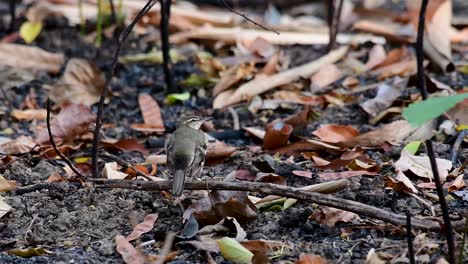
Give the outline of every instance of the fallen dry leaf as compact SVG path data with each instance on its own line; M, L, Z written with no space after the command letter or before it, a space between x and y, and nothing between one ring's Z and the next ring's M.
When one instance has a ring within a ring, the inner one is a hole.
M402 80L394 82L390 85L386 83L379 85L376 96L375 97L364 102L359 105L371 116L374 117L392 105L395 100L400 96L403 90L403 86L405 86L401 84L406 84L406 82Z
M231 146L221 141L217 140L213 142L212 141L208 141L207 147L206 160L206 164L216 164L221 162L225 159L230 156L236 151L236 147Z
M132 124L130 127L135 130L143 132L154 132L161 133L165 131L164 123L162 117L160 108L158 104L151 95L147 94L139 94L138 100L139 106L144 120L144 124Z
M287 143L290 135L293 130L293 128L291 125L287 124L282 121L278 121L276 122L268 125L266 129L266 132L264 136L263 147L268 150L275 149L285 146Z
M7 192L12 190L16 188L16 183L15 181L11 181L6 179L2 176L0 174L0 192Z
M389 65L394 64L400 61L404 58L408 57L410 54L409 50L405 47L400 47L402 48L397 48L393 49L389 52L388 53L386 57L382 62L378 64L373 67L375 69L381 68Z
M384 62L387 56L387 54L383 46L381 45L374 45L370 50L369 52L368 59L365 65L369 70L374 68L376 66Z
M10 154L8 155L27 153L31 151L36 145L35 143L30 136L20 136L14 140L10 140L4 143L0 144L0 151L1 153Z
M45 120L47 114L47 110L45 109L28 109L24 110L14 109L11 112L11 114L15 119L20 120L28 120L26 121L35 120Z
M314 93L320 92L325 90L326 87L340 79L343 75L342 71L334 64L331 64L321 67L319 71L312 75L311 80L311 91Z
M297 176L308 178L312 178L313 173L309 171L293 170L292 173Z
M290 83L302 77L307 77L318 71L323 66L337 61L344 57L348 49L347 47L342 47L337 49L318 59L306 64L293 68L287 70L274 75L259 79L255 79L244 84L238 88L233 93L228 91L222 93L217 96L213 102L213 108L217 109L225 107L242 101L251 99L255 96L265 92L278 86ZM229 92L229 96L223 95L227 92Z
M158 218L158 214L150 214L146 216L145 215L144 221L140 223L135 226L131 234L126 237L127 241L131 241L136 239L140 237L141 235L151 231L153 228L154 224Z
M217 96L220 93L224 91L240 81L245 79L252 74L255 69L255 64L251 62L245 62L236 65L229 68L225 71L221 73L221 77L219 81L213 89L213 96Z
M377 172L372 172L364 170L358 170L356 171L348 171L338 172L324 173L320 173L318 174L320 178L321 179L327 181L340 179L353 177L365 175L371 176L375 175L379 175L379 173Z
M397 174L395 178L389 177L391 176L386 176L384 177L385 185L386 188L390 188L398 192L408 192L412 193L417 194L418 192L416 188L410 180L403 172L397 170Z
M59 72L64 62L64 54L52 53L48 52L40 48L36 47L29 46L17 44L0 43L0 57L3 59L0 61L0 65L4 65L9 66L15 68L37 70L44 70L51 73L56 74Z
M321 125L318 129L313 132L313 135L317 136L321 140L326 142L333 143L345 142L358 136L359 135L359 131L355 129L355 128L351 126L331 124L327 124L325 125Z
M71 104L66 106L52 119L50 123L52 135L53 135L56 142L69 140L81 135L89 131L89 125L94 122L96 117L89 107L83 105L75 104ZM37 133L36 142L38 144L43 144L49 142L49 135L46 127Z
M411 43L415 37L414 30L413 26L408 24L406 25L395 22L389 21L380 21L362 20L356 21L353 26L353 29L360 31L368 32L374 34L383 36L394 42L407 43Z
M357 146L364 147L375 147L380 145L385 142L392 144L399 144L403 142L407 137L413 133L416 129L411 126L407 121L403 120L398 120L375 130L362 134L358 136L340 144L347 147L353 147Z
M145 257L141 251L136 249L124 236L120 235L116 235L115 237L116 249L118 253L122 256L124 262L128 264L144 264L145 262Z
M466 185L465 181L464 180L464 176L465 175L461 174L460 175L456 177L454 181L450 183L450 186L448 186L448 191L453 192L461 189L465 187Z
M339 209L323 206L320 209L313 213L309 218L313 219L319 222L320 224L324 224L330 226L330 227L334 227L336 223L341 222L347 223L349 222L353 222L360 219L360 217L356 214L351 212L345 211Z
M325 264L330 263L328 260L318 255L310 254L306 254L302 253L299 258L295 263L296 264Z
M429 157L425 156L416 156L404 149L402 150L400 159L394 164L396 171L404 172L408 170L419 176L424 178L433 179L432 169L430 164ZM436 158L436 161L440 178L444 183L449 172L452 167L451 161L444 159Z
M4 199L1 195L0 197L0 219L5 215L11 210L11 206L9 206L5 201L4 203Z
M137 139L118 139L120 140L107 138L102 140L101 139L101 144L105 149L110 150L119 150L125 152L129 152L136 151L141 153L145 155L149 153L149 152L145 147L143 144L139 143Z
M111 163L106 163L102 172L103 176L109 179L124 179L128 176L126 173L120 172L118 166L116 162L109 162Z
M105 76L95 64L85 59L72 58L68 61L63 75L59 81L48 87L50 91L49 95L56 103L61 104L65 102L72 102L76 104L82 104L88 106L90 106L98 102L102 91L105 85Z

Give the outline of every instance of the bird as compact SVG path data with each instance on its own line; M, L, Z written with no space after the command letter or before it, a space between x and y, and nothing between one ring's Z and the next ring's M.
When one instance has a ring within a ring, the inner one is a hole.
M173 174L172 193L174 197L179 197L182 195L184 188L186 177L198 178L202 172L205 160L207 145L206 139L204 134L200 129L201 125L208 120L213 119L209 117L204 118L196 116L187 116L181 118L177 124L176 129L169 138L166 144L167 163L169 171Z

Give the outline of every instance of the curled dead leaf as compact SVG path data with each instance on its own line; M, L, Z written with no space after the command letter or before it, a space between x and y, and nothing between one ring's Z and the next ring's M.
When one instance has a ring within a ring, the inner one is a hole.
M351 126L331 124L326 124L328 125L321 125L318 129L313 132L313 134L322 140L327 142L334 143L345 142L350 140L358 136L359 134L358 130Z
M64 54L52 53L48 52L40 48L25 45L4 43L0 43L0 57L3 59L0 61L0 65L4 65L9 66L15 68L37 70L44 70L51 73L56 74L59 72L61 67L64 62Z
M143 132L154 132L161 133L165 131L164 123L162 117L160 108L158 104L151 95L147 94L139 94L138 100L139 106L144 120L144 124L132 124L131 127L132 129Z

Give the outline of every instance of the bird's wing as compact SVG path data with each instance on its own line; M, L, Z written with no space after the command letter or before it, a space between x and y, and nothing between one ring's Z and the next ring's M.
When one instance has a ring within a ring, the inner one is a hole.
M173 171L174 166L173 161L173 155L174 137L171 135L169 139L167 140L165 145L166 153L167 166L169 170L169 171Z
M192 177L197 178L199 177L203 169L206 155L206 149L207 149L205 136L203 132L199 131L197 140L199 141L195 150L194 160L192 164L193 164L191 174Z

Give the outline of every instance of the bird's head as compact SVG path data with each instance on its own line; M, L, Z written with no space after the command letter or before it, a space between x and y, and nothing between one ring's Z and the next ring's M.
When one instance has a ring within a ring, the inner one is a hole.
M206 117L204 118L196 116L188 116L181 118L180 121L179 120L177 127L184 125L188 126L194 129L199 129L204 122L209 120L213 118L209 117Z

